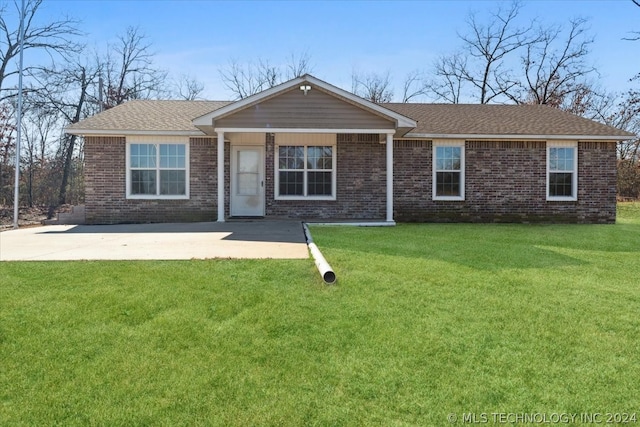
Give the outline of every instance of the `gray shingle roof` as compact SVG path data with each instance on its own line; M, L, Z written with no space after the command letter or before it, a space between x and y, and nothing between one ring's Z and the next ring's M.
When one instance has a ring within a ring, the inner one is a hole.
M227 105L231 101L189 101L167 100L133 100L107 110L67 127L69 131L83 130L96 131L107 131L111 132L120 131L124 132L131 131L143 131L192 132L197 133L201 132L191 123L193 119Z
M418 122L418 127L410 132L411 134L486 135L524 135L531 136L535 135L546 136L553 135L629 137L633 134L544 105L479 105L457 104L391 104L382 104L387 108L412 118Z
M389 103L382 106L417 121L418 126L406 135L462 135L469 137L475 135L542 136L563 136L616 137L627 138L634 136L633 134L586 119L548 106L538 105L474 105L452 104L403 104ZM177 101L133 100L66 127L72 133L81 133L87 131L94 133L102 131L106 133L164 132L202 133L193 125L192 120L216 110L232 102L229 101Z

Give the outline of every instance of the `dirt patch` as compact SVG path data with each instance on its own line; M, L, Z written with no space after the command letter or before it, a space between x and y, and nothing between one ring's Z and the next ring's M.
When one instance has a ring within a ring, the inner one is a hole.
M50 218L48 215L50 210L49 206L36 206L32 207L19 207L18 223L19 227L36 226L42 225L43 220ZM14 207L12 206L0 205L0 230L8 229L13 227L14 215ZM71 205L65 205L53 210L53 217L60 212L67 212L71 211Z

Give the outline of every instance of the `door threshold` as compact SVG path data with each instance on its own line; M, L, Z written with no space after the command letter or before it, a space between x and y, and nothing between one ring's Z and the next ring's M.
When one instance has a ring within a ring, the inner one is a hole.
M236 220L240 221L255 220L262 220L266 218L263 216L231 216L227 218L227 220L232 221Z

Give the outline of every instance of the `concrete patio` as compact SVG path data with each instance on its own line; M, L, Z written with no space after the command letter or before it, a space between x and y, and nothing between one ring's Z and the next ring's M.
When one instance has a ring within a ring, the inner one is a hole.
M55 225L9 230L0 233L0 261L51 261L74 260L176 260L222 258L250 258L303 259L309 256L302 225L299 221L283 221L257 220L226 222L147 224L103 225Z

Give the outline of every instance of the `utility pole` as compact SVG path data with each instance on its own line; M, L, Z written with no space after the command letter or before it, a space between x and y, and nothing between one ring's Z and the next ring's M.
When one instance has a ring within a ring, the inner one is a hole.
M19 207L19 189L20 167L21 136L22 116L22 109L23 95L22 91L23 87L23 54L25 31L24 25L25 17L25 0L21 0L21 4L19 38L20 53L19 56L19 70L18 93L17 116L17 133L15 159L15 180L14 203L14 221L13 225L14 229L18 229Z

